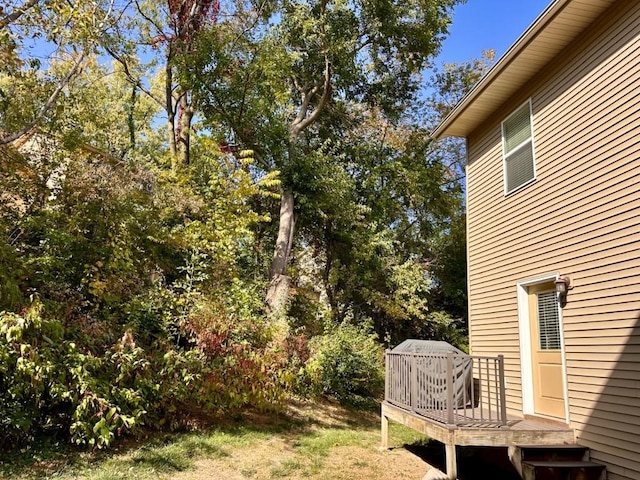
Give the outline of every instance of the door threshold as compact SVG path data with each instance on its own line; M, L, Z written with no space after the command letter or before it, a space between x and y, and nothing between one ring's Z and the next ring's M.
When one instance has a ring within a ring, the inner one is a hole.
M564 420L559 418L544 416L537 414L524 414L524 418L528 420L532 420L544 423L555 426L568 428L571 426Z

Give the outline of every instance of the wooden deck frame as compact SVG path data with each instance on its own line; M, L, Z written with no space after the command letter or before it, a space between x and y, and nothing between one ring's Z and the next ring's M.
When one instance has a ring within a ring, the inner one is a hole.
M413 429L445 445L446 459L446 473L448 478L452 480L457 478L456 446L497 446L508 447L520 444L537 445L571 444L575 443L574 431L568 427L535 420L510 416L506 425L498 427L465 427L445 424L391 404L385 401L381 407L381 422L382 448L388 449L388 424L390 420Z

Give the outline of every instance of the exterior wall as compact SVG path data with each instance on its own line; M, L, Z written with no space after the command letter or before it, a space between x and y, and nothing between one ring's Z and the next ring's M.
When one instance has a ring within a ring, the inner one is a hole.
M468 139L469 161L467 176L470 337L472 354L483 355L505 354L509 411L522 413L522 389L519 341L517 283L535 278L557 274L570 276L572 287L562 314L570 423L576 430L578 442L591 448L593 460L606 463L610 480L640 479L640 285L640 1L621 1L582 36ZM500 122L530 97L532 102L537 181L505 197Z

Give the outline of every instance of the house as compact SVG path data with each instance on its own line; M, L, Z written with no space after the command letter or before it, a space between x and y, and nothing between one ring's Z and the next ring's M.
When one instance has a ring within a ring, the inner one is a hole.
M555 0L433 132L434 138L465 137L467 142L467 219L470 352L474 356L503 357L505 409L508 415L571 429L576 443L589 448L591 461L606 466L609 480L640 480L640 0ZM383 424L390 419L409 424L417 422L392 406L383 407ZM495 444L518 441L504 437ZM495 435L487 433L487 442L494 442ZM422 431L438 427L431 424Z
M591 448L591 458L607 465L609 480L640 479L640 0L560 0L553 2L476 87L436 129L434 137L459 136L467 138L468 155L467 180L470 345L473 355L505 355L506 411L553 419L573 427L577 442ZM554 282L560 277L571 278L565 306L555 300Z

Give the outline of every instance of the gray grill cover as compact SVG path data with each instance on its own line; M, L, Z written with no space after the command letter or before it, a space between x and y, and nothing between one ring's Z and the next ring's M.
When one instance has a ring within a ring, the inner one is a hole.
M414 353L419 355L416 359L417 373L416 378L420 378L419 384L424 387L418 390L417 409L436 410L446 409L447 401L446 381L447 361L446 356L449 352L453 353L453 408L469 407L471 403L476 403L479 392L471 392L472 387L473 361L471 357L461 350L444 341L407 339L392 349L392 353ZM428 354L437 355L438 357L427 357L419 354Z
M423 353L442 354L446 354L450 352L461 355L467 355L463 351L444 341L427 340L411 339L407 339L392 349L392 352L409 353Z

